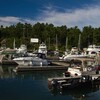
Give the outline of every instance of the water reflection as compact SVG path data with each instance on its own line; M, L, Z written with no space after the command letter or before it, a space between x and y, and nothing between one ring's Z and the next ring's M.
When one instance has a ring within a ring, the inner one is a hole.
M1 100L8 100L7 98L9 98L9 100L23 100L21 99L25 100L29 100L29 98L31 98L30 100L34 100L34 97L37 100L41 100L41 98L46 98L43 100L52 100L50 99L55 100L60 100L64 99L65 100L65 99L70 100L88 100L86 99L90 97L89 96L93 93L99 92L99 89L100 85L96 85L92 88L89 88L77 90L49 90L47 84L47 79L51 77L58 77L63 75L61 74L65 71L43 71L37 72L39 71L34 72L36 71L29 73L31 72L25 73L16 73L12 71L15 66L0 66L0 87L1 85L0 90L1 90L0 94L0 98L4 98ZM99 100L99 96L100 97L98 94L98 99L95 100ZM17 98L15 98L16 96L17 94ZM22 93L24 94L21 94Z
M17 66L0 66L0 78L13 78L17 77L22 79L29 78L33 78L31 79L36 80L41 79L41 80L45 79L45 80L49 77L55 77L62 76L62 74L64 71L65 70L61 71L60 70L56 71L55 70L53 71L39 71L27 72L23 72L17 73L13 72L13 69Z
M49 90L51 94L55 96L59 95L64 96L70 96L73 98L71 99L78 100L83 100L89 98L89 97L91 93L95 93L95 92L99 91L100 87L100 85L96 85L91 88L80 89L82 88L78 89L70 90L61 90L57 89Z
M0 66L0 77L1 79L6 78L14 78L15 76L15 75L12 70L14 70L12 69L16 66Z
M80 88L76 89L71 89L73 90L69 89L62 89L54 88L50 89L48 86L48 88L51 94L55 96L61 95L62 96L70 96L73 98L71 99L78 100L83 100L88 98L90 94L91 95L93 93L94 93L100 90L100 82L99 82L95 84L91 87L87 87L85 88L86 87L82 88L78 89Z

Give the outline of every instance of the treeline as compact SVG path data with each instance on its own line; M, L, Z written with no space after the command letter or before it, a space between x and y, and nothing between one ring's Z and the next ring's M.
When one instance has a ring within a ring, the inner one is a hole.
M44 42L45 42L48 48L48 49L53 50L55 50L56 42L56 37L57 35L58 45L58 49L61 50L65 50L66 40L66 36L68 39L68 47L69 49L74 46L75 47L79 46L78 45L79 36L81 33L81 38L80 45L81 43L80 47L82 48L86 47L91 44L93 44L100 45L100 27L98 28L94 28L91 26L87 26L83 27L82 32L77 26L69 28L66 26L65 25L61 26L56 26L56 27L52 24L45 23L47 24L41 23L37 23L33 25L26 23L24 24L20 23L15 24L17 25L12 25L8 27L3 27L1 24L0 31L0 40L1 44L0 45L1 45L5 42L7 47L13 48L13 42L15 37L16 43L16 47L18 47L22 44L26 44L28 48L29 49L33 49L34 47L37 48L39 44L31 43L30 44L30 39L33 38L37 38L39 39L39 43Z

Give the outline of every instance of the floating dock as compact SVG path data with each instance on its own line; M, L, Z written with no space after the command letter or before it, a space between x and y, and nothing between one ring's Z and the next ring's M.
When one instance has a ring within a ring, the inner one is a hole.
M84 88L82 89L87 88L91 87L89 88L91 88L96 85L100 85L100 74L96 75L97 74L93 75L86 75L78 76L70 77L72 76L68 77L60 77L48 78L48 87L50 90L55 89L68 89L66 90L71 89L77 89L82 88L80 89Z
M57 70L67 70L69 68L66 66L19 66L14 69L12 70L15 72L27 72L30 71L28 72L33 71L44 71Z

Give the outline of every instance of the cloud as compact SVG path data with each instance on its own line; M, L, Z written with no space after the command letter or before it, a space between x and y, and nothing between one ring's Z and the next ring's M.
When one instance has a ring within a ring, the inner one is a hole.
M59 25L68 25L66 26L70 27L79 26L77 27L81 28L85 26L90 25L94 27L99 27L100 25L100 12L99 14L100 10L100 7L98 6L92 6L90 7L85 7L80 9L70 10L65 10L65 12L59 12L56 10L54 10L50 11L52 10L47 10L43 12L42 16L39 21L42 22L44 22L53 23L53 24L58 26Z
M77 27L81 28L85 26L89 26L90 25L94 27L100 27L100 7L98 6L87 6L85 7L80 9L78 8L73 10L69 9L64 9L66 10L62 12L56 9L51 8L53 7L49 7L46 9L41 11L41 13L38 17L37 15L37 19L22 18L9 16L7 17L0 17L0 25L8 26L12 24L15 24L19 22L23 23L27 23L34 24L38 22L43 23L51 23L55 25L56 26L67 25L65 26L70 27L79 26Z
M10 25L18 22L19 18L15 17L14 17L8 16L10 17L0 17L0 25L7 26L9 26Z
M7 26L14 25L18 23L19 22L23 23L27 23L34 24L35 22L33 20L26 18L15 17L11 16L6 16L8 17L0 17L0 25L3 25L4 27Z

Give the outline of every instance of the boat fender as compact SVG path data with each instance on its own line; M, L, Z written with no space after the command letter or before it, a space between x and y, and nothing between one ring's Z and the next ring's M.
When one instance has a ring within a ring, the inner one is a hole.
M40 64L41 68L43 64L41 61Z
M32 61L30 61L29 64L29 66L32 65Z

